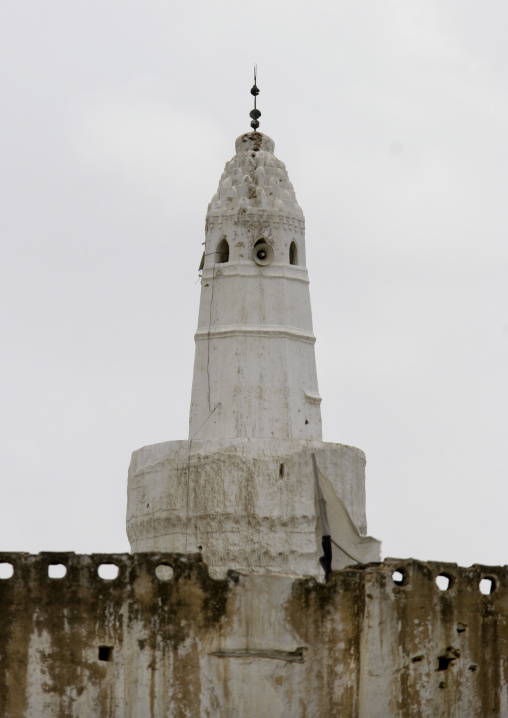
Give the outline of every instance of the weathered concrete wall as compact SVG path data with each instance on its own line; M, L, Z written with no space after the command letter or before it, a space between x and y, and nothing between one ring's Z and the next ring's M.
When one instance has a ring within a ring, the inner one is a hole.
M508 574L506 568L470 567L396 560L338 571L325 586L312 579L230 573L223 582L211 579L200 557L169 554L106 555L42 554L36 555L0 554L0 562L13 564L14 576L0 581L0 716L7 718L138 718L200 716L213 717L370 718L460 718L508 715L507 685L508 629ZM114 580L102 580L96 571L102 563L118 565L120 575ZM48 564L64 563L68 573L61 579L48 578ZM478 582L487 575L495 581L492 594L482 595ZM160 581L155 572L162 563L173 567L172 579ZM451 581L447 591L439 590L434 578L445 573ZM400 586L391 576L398 569Z

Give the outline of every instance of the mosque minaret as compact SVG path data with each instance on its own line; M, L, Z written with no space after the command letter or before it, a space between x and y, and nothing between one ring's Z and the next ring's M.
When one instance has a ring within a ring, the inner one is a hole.
M322 439L320 407L314 351L308 275L305 263L305 234L304 219L284 164L274 156L274 142L258 131L240 136L236 141L236 154L226 166L217 191L209 206L206 221L206 237L191 406L189 438L268 438L318 440Z
M127 529L132 551L201 552L212 575L221 576L230 568L249 573L283 573L320 576L320 528L313 476L312 454L361 534L366 532L365 501L365 455L357 448L323 442L305 244L305 222L284 164L274 154L274 141L257 130L260 113L256 108L251 112L253 131L237 138L234 157L227 163L207 212L199 310L188 440L166 442L134 451L129 472ZM334 547L334 569L351 563L351 557ZM370 561L379 558L379 547L371 549ZM254 84L252 95L259 92Z

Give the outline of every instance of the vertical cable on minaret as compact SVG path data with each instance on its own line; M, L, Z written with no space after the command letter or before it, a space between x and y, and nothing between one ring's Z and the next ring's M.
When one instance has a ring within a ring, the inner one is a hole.
M255 133L260 124L258 120L262 113L257 109L256 104L256 98L260 91L256 84L257 70L257 66L258 65L254 64L254 84L250 91L254 98L254 109L249 113L252 120L250 124Z

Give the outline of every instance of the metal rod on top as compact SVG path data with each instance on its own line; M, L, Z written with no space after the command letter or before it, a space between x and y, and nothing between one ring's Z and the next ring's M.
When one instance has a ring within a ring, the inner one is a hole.
M260 91L256 84L257 72L257 66L258 65L254 64L254 84L250 91L254 98L254 108L249 114L252 119L251 126L256 133L259 123L259 117L261 116L261 112L257 109L256 104L256 98Z

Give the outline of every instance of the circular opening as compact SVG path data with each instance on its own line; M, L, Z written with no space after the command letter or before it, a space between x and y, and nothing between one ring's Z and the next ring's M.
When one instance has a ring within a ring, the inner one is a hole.
M172 579L174 574L173 568L167 564L159 564L155 569L155 573L157 578L161 581L168 581Z
M402 569L396 569L392 574L392 579L395 584L400 586L404 585L406 580L405 573Z
M480 592L484 595L489 595L495 590L496 586L494 579L489 577L486 577L481 579L479 583L479 588Z
M441 574L437 576L435 580L438 587L441 591L446 591L450 588L451 584L451 577L446 574Z
M7 562L3 562L5 563L0 563L0 579L4 580L9 579L13 576L14 572L14 568L12 564Z
M101 579L106 580L114 580L118 577L119 573L119 567L114 564L101 564L98 568L98 574Z
M64 578L67 572L67 567L64 565L59 563L57 564L50 564L48 567L48 577L52 579L59 579Z

